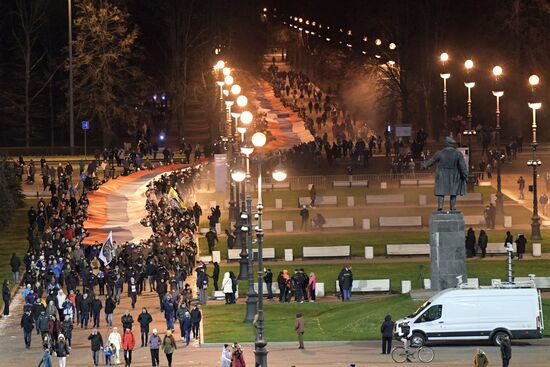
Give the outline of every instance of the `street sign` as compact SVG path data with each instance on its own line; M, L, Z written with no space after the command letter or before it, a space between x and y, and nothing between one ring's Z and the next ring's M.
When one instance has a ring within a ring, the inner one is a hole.
M89 121L85 120L86 121L82 121L82 129L84 130L88 130L89 128Z

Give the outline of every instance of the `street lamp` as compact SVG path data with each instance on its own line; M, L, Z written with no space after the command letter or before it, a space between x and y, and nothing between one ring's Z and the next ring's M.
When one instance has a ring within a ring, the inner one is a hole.
M527 162L527 165L533 168L533 212L531 228L531 240L541 240L542 238L540 228L540 223L538 214L537 181L537 173L538 167L542 164L541 160L537 158L536 152L538 143L537 142L536 132L537 128L536 115L536 111L541 108L542 104L537 97L536 88L540 81L538 75L531 75L529 78L529 83L532 91L531 96L531 101L527 104L532 110L532 137L533 135L532 144L532 159Z
M445 52L440 55L440 59L443 65L443 72L439 74L443 81L443 97L444 127L444 131L447 132L448 130L448 114L447 91L447 79L449 79L451 75L450 73L446 71L446 64L449 59L449 55ZM450 132L451 137L453 132Z
M267 356L268 352L266 348L267 344L264 334L264 319L263 296L263 241L264 235L262 225L263 208L262 197L262 158L260 149L265 145L267 140L266 135L260 132L256 132L252 137L252 143L257 148L258 154L258 202L257 206L258 224L256 228L256 232L258 247L258 312L256 326L255 353L255 361L257 366L267 367ZM288 176L280 161L273 172L272 177L277 181L283 181Z
M502 67L497 65L492 69L495 80L494 87L492 93L496 98L496 125L495 129L496 133L497 166L497 186L496 203L496 207L497 213L502 214L503 212L503 197L501 183L501 165L502 155L500 149L500 134L501 130L500 119L500 99L504 94L500 80L503 71Z
M466 80L464 83L468 91L467 96L467 109L468 129L462 133L467 136L468 140L468 157L469 165L468 169L469 173L468 190L472 192L474 189L475 179L473 175L471 167L475 168L473 160L473 154L471 146L471 138L477 134L476 130L472 128L472 104L471 89L475 86L475 82L471 78L471 72L474 65L473 60L467 59L464 64L467 72L466 76Z

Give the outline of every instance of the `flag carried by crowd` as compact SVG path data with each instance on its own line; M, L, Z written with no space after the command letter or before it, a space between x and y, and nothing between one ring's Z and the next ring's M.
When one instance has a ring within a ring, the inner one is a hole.
M101 249L100 251L99 258L102 262L103 260L104 265L108 265L115 258L116 254L116 244L114 244L112 237L112 232L111 230L107 238L103 244Z
M175 207L178 207L182 209L186 209L186 208L183 201L180 199L179 195L175 189L173 188L175 187L170 187L169 193L168 196L170 200L170 204Z

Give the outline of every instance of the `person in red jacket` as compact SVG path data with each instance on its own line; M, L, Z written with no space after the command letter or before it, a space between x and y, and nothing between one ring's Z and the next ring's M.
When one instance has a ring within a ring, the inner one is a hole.
M132 356L132 352L135 346L135 341L134 336L131 330L132 329L126 329L122 338L122 348L124 351L125 367L129 367L131 366Z

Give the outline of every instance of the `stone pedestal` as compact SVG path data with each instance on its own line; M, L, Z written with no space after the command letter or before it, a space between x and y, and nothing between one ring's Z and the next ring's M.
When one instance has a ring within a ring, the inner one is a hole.
M433 212L430 222L431 269L431 289L437 291L457 287L457 276L463 275L463 282L467 282L464 223L464 218L461 212L456 211L454 212Z

